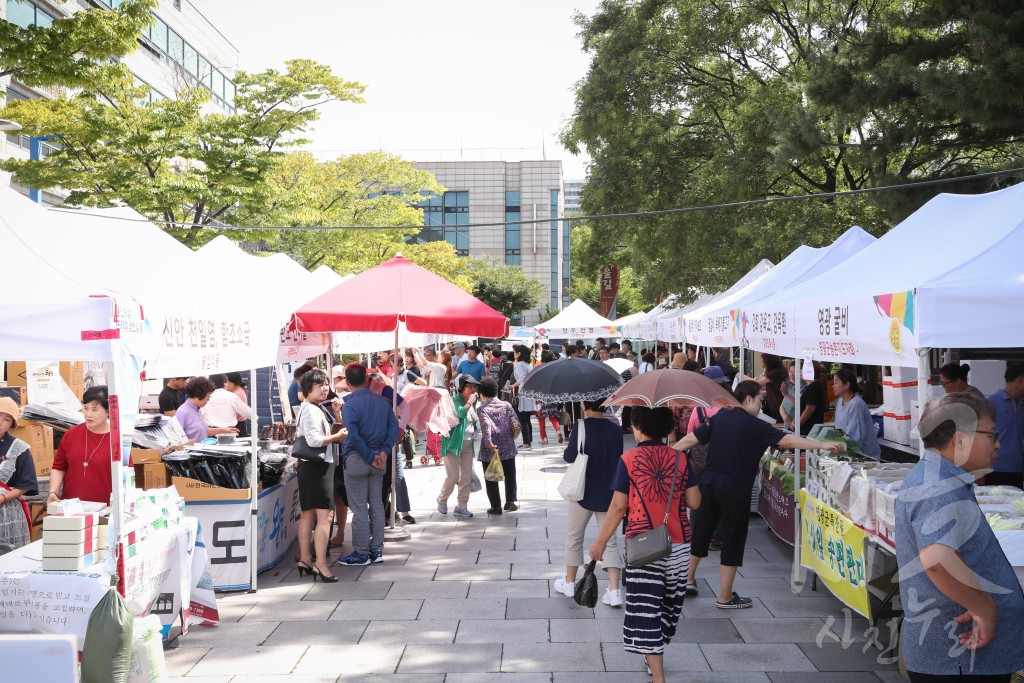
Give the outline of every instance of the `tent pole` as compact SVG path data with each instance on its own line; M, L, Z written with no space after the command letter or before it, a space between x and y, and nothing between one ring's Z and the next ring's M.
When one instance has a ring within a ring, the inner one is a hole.
M255 368L251 368L249 374L249 396L251 412L250 421L250 448L251 452L250 475L250 496L251 500L250 509L250 587L249 592L254 594L257 590L258 559L258 486L259 482L258 441L259 426L257 411L257 372Z
M392 478L390 490L390 498L391 508L385 531L385 541L401 541L411 539L411 534L403 528L396 526L397 516L397 473L399 453L401 447L402 431L400 428L398 439L392 448L392 459L391 468ZM392 408L397 417L397 402L398 394L397 383L398 373L399 329L402 322L398 321L395 328L394 347L392 362Z
M920 429L920 416L923 415L928 399L928 389L930 377L930 367L929 358L931 348L918 348L918 376L917 389L919 406L918 425ZM923 442L923 438L919 438L919 457L923 457L925 450Z
M794 460L794 537L795 541L794 548L793 564L791 570L791 590L798 594L802 589L804 585L805 574L801 568L801 519L798 495L802 485L801 470L801 449L796 449ZM801 415L800 386L802 371L802 358L798 353L794 360L794 374L795 380L793 389L794 419L794 435L801 436Z

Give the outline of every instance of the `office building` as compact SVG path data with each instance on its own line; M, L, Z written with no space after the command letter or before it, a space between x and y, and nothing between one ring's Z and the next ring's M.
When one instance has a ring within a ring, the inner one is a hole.
M138 39L139 48L122 60L135 76L137 84L149 86L149 100L173 98L185 86L205 87L211 94L207 107L211 111L233 113L235 90L233 75L239 56L237 48L187 0L161 0L155 13L153 25ZM0 0L0 17L20 26L41 25L45 26L87 8L116 8L125 0ZM45 88L29 87L14 78L0 78L0 91L4 92L8 101L52 96ZM27 136L16 134L0 135L0 158L29 158L31 142ZM43 201L50 204L61 203L60 193L43 192ZM0 182L10 183L9 174L0 173ZM51 143L43 143L41 153L45 155ZM29 189L14 184L14 188L27 194Z
M537 308L522 312L518 324L537 324L547 309L558 310L568 304L569 272L569 237L564 220L564 190L561 161L459 161L455 162L417 162L415 167L434 173L439 184L447 189L443 196L431 196L420 205L424 212L424 229L411 240L418 242L445 240L453 245L460 256L496 259L508 265L520 267L526 274L538 278L544 286L545 294ZM543 219L543 222L519 224L515 221ZM497 224L471 227L480 224Z
M581 202L581 193L586 180L571 179L564 182L565 194L565 205L564 210L567 215L578 214L582 211Z

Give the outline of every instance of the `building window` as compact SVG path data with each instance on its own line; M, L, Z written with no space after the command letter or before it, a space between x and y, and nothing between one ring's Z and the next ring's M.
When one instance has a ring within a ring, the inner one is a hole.
M505 196L505 265L521 265L521 224L511 222L521 220L521 193L517 191L506 191Z
M469 191L445 192L443 196L429 194L416 206L423 211L424 228L413 240L416 244L443 240L449 242L456 250L458 256L469 256L469 231L468 227L469 219Z
M550 211L549 215L552 219L550 223L551 230L550 247L550 306L552 310L559 310L559 280L558 271L559 259L558 255L559 239L559 231L558 210L559 190L554 189L550 191Z
M571 303L569 291L570 285L570 268L571 264L570 259L571 229L572 225L570 220L562 220L563 228L562 281L562 301L563 307L567 306Z
M37 25L46 28L50 27L54 21L54 17L41 8L28 0L7 0L6 7L6 20L22 28L27 28L33 25Z

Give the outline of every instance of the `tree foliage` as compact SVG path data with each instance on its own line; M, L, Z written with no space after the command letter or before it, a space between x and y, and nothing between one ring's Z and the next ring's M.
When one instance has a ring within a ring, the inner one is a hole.
M150 25L152 18L151 12L157 7L157 0L128 0L114 10L94 8L83 9L66 18L57 19L50 26L32 25L24 28L5 20L0 20L0 77L11 76L30 86L71 88L88 87L100 77L103 65L113 57L119 57L133 52L138 46L138 36Z
M147 102L148 89L134 86L132 74L121 64L104 66L95 83L75 96L12 102L0 111L0 117L18 120L27 135L59 135L61 147L40 161L10 159L0 163L0 168L13 173L19 182L41 188L62 187L69 191L67 205L108 206L124 203L153 219L194 225L168 230L188 246L199 246L213 236L201 226L237 220L239 216L269 214L275 194L267 177L287 150L307 142L300 137L319 116L318 107L333 101L360 101L364 86L333 75L328 67L309 60L288 60L284 71L270 69L254 74L236 73L235 114L212 113L204 108L209 94L202 88L183 88L176 98Z
M609 262L599 262L603 250L593 247L593 231L589 225L580 225L573 228L570 236L572 257L571 266L571 283L569 292L572 299L579 299L595 310L600 309L600 270L603 265L609 265ZM616 316L621 317L649 309L652 303L643 295L631 266L627 265L619 269L619 289L616 307Z
M477 259L472 262L474 284L472 293L479 299L507 317L511 318L538 305L544 293L544 288L541 282L536 278L526 275L520 267L500 264L497 260L491 261Z
M587 75L577 86L575 114L563 133L563 141L572 152L585 148L593 159L583 197L584 213L630 212L839 191L961 175L1016 164L1020 158L1024 14L1011 0L924 0L910 4L899 0L814 0L804 3L751 0L742 3L707 0L606 0L594 17L578 17L584 49L593 58ZM939 190L935 189L597 222L583 260L631 265L646 296L727 286L762 258L778 261L799 245L824 246L855 223L879 235ZM983 187L966 183L953 191L977 191Z

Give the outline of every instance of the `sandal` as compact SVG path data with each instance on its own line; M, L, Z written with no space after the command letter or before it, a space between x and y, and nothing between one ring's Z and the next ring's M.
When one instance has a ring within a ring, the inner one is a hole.
M716 606L721 609L740 609L752 607L752 599L739 596L736 592L733 592L732 599L724 603L716 600Z
M684 587L684 593L687 595L697 595L699 591L697 585L691 583L687 583Z
M342 541L337 542L336 543L334 539L329 539L329 547L336 548L338 548L344 545L345 540L344 538L340 540Z

